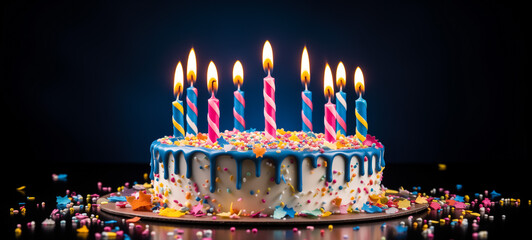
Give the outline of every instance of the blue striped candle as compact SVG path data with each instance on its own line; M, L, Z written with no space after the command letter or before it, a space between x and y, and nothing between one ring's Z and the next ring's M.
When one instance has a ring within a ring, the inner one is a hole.
M244 92L239 89L235 91L234 92L234 106L233 110L234 120L234 128L239 131L241 132L245 131L245 126L244 111L245 107Z
M183 101L177 100L173 102L172 101L173 117L172 115L173 129L174 137L179 139L183 139L185 137L185 133L183 121L184 111L183 105Z
M356 101L355 107L356 125L356 132L355 137L361 142L365 141L367 134L368 130L367 115L367 105L366 101L362 98L362 94L365 89L364 77L361 68L357 66L354 77L355 87L355 91L359 94L359 98Z
M187 90L187 94L186 98L187 102L187 112L186 117L187 125L187 129L186 133L191 134L195 136L198 134L197 121L198 112L197 107L197 89L192 86L190 86Z
M337 119L336 127L337 131L341 134L345 136L346 136L346 111L347 107L346 98L346 93L340 90L336 95L336 106L337 116L336 121Z
M366 139L367 131L368 133L367 114L367 102L362 98L362 94L361 93L359 99L356 100L356 107L355 111L356 119L356 138L362 142Z
M302 93L302 131L307 132L311 132L313 131L312 118L312 112L313 108L312 101L312 92L305 89Z

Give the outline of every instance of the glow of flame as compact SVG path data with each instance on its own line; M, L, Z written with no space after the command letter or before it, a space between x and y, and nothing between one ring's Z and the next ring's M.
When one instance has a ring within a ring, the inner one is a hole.
M196 57L194 49L192 48L189 54L187 64L187 81L191 83L191 84L195 83L197 77L196 72L197 72L197 68Z
M233 82L234 84L239 86L243 84L243 67L240 61L237 60L234 65L233 70Z
M271 45L269 41L266 41L263 48L263 52L262 56L263 60L263 67L265 71L271 71L273 68L273 51Z
M182 92L183 88L184 74L182 65L180 61L179 61L177 65L175 70L174 81L174 96L175 94L178 98Z
M324 93L325 97L330 98L332 97L334 93L334 89L333 82L332 72L329 66L329 64L326 64L324 75Z
M340 88L341 88L345 87L346 81L346 71L343 63L340 61L337 67L336 74L336 86Z
M308 52L306 47L304 47L302 55L301 64L301 80L303 84L307 85L310 81L310 68Z
M365 91L364 77L362 71L360 67L357 67L354 75L355 82L354 80L355 87L355 91L359 94Z
M210 92L214 92L218 90L218 76L216 67L213 61L210 61L207 72L207 81L208 91Z

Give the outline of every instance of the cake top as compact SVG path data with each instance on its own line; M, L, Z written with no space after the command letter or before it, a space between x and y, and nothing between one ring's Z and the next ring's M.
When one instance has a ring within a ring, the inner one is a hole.
M246 151L259 149L262 150L276 150L311 151L339 150L350 149L358 149L371 147L380 148L384 146L374 137L367 134L366 141L360 142L354 135L345 136L341 134L337 134L336 142L332 143L327 142L323 133L318 133L298 131L284 131L284 129L277 129L277 138L266 138L264 131L255 131L255 129L251 129L243 132L236 130L231 131L227 130L224 132L220 133L220 137L216 142L212 143L205 134L200 133L196 136L188 136L183 139L178 139L171 137L165 137L158 139L159 142L170 145L182 146L201 147L215 150L236 151Z

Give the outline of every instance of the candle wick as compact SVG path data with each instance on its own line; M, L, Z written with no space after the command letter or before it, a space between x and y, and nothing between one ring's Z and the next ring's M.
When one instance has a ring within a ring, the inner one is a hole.
M237 85L237 90L240 91L240 84Z
M343 86L340 85L340 90L339 90L341 93Z
M272 77L270 75L270 68L268 68L268 77Z
M307 83L305 83L305 91L308 91Z

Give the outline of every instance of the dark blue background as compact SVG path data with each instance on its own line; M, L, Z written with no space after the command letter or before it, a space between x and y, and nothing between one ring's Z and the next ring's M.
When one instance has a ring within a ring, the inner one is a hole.
M171 110L173 75L177 61L186 62L190 47L195 47L198 61L199 131L206 132L206 106L208 95L206 84L206 69L210 59L216 63L220 82L218 94L221 110L220 129L233 128L232 106L233 100L232 66L237 59L243 63L247 126L263 131L262 49L265 39L273 45L278 127L288 130L301 130L300 61L303 45L308 47L311 66L311 83L309 88L313 93L315 132L323 132L323 69L327 61L335 71L338 61L343 61L347 70L348 134L354 134L354 71L357 65L363 69L366 82L365 98L368 103L369 134L374 135L386 145L386 161L396 163L427 162L474 162L491 164L501 161L530 161L530 117L526 116L530 107L528 92L530 43L524 34L531 29L525 22L527 11L521 6L490 2L466 3L405 3L383 4L320 2L274 3L266 1L254 3L182 2L164 4L100 2L82 3L35 3L12 1L4 4L2 14L2 98L4 153L19 153L9 162L127 162L148 163L150 143L157 138L172 134Z

